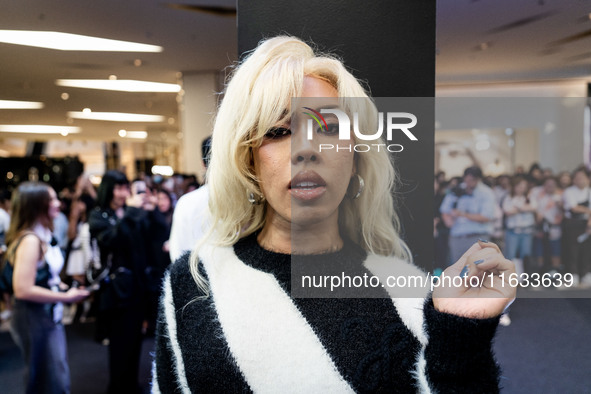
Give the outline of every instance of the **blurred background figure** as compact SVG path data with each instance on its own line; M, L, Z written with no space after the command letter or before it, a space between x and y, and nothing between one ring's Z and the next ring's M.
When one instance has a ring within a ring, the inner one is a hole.
M171 261L175 261L186 252L191 250L195 245L197 241L203 237L209 226L208 219L208 208L209 192L207 182L200 188L182 196L176 205L173 218L169 244ZM202 153L203 163L206 169L208 167L212 141L211 136L203 140L202 145Z
M562 191L558 188L558 184L555 178L549 176L544 180L543 187L543 192L538 194L536 202L537 207L536 214L536 229L533 248L532 255L536 260L535 272L542 273L546 271L545 267L550 267L550 272L564 273L561 262L561 240L562 234L561 225L563 217L562 202ZM547 256L551 258L547 262Z
M590 206L591 196L591 190L589 186L589 176L587 172L583 167L575 170L572 176L573 185L569 187L565 190L563 195L564 205L564 213L565 217L563 221L562 234L564 241L565 252L564 259L567 271L573 273L576 285L591 286L591 239L586 235L588 222L591 216L591 210Z
M495 217L495 203L494 194L490 188L482 183L482 171L477 167L469 167L464 171L463 182L459 187L455 187L444 199L441 205L440 211L446 226L450 228L449 248L450 252L450 264L455 263L469 247L481 239L489 239L493 230L493 221Z
M13 268L13 281L12 286L15 298L11 328L13 338L23 354L26 364L25 377L27 393L57 392L68 393L70 389L70 378L67 357L65 332L61 321L64 302L77 302L88 296L88 291L75 288L68 289L61 281L59 275L64 263L63 256L52 235L53 221L59 213L60 203L54 190L46 184L35 182L26 182L21 184L13 195L12 202L12 220L6 239L8 245L7 264Z
M534 201L530 201L528 194L528 181L522 177L516 177L513 182L509 195L504 198L502 207L505 217L506 228L505 237L505 246L504 251L505 257L515 263L517 274L525 273L524 266L524 259L529 258L531 254L532 248L533 234L536 221L535 216L536 206Z
M11 193L6 190L0 189L0 262L4 262L4 255L7 249L6 242L6 234L8 231L10 223L10 201ZM0 326L11 317L12 311L11 298L8 291L0 286Z
M162 286L162 282L166 270L170 264L169 245L169 239L173 216L174 209L172 195L167 191L163 189L155 192L156 202L156 208L150 213L149 232L147 246L149 250L149 258L152 260L147 268L147 291L148 295L147 306L146 323L144 329L147 335L153 336L155 332L158 303L160 298Z
M148 199L146 185L142 182L135 182L131 193L128 179L121 171L109 170L103 177L97 193L97 207L90 213L89 226L91 237L97 241L100 251L101 267L108 269L110 273L107 281L103 281L98 297L99 313L97 339L101 340L108 339L109 349L109 393L136 393L140 391L138 377L142 337L142 328L145 317L147 288L146 269L148 265L147 250L148 219L146 211L155 207Z

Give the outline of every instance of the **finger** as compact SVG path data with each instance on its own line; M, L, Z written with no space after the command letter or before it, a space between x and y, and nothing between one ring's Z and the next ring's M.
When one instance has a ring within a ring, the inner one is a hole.
M469 266L470 262L476 261L484 258L493 253L498 253L492 248L482 248L479 243L475 243L468 249L456 263L449 267L445 270L446 274L450 276L466 276L466 266Z
M475 243L451 266L447 269L450 269L450 273L455 272L455 274L458 274L466 263L468 256L469 256L478 251L482 249L482 247L477 243Z
M480 239L479 238L478 243L481 247L482 248L492 248L499 252L500 253L502 253L500 249L497 244L494 243L486 240Z
M515 266L513 262L505 258L500 254L492 254L486 255L479 259L471 261L471 265L475 267L475 271L486 272L490 271L499 272L515 272Z

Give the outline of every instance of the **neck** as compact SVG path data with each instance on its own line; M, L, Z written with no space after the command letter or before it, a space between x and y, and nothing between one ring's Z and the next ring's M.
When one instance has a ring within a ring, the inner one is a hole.
M320 223L316 223L308 225L302 225L294 224L281 218L270 208L267 213L265 224L257 239L261 247L275 252L289 254L318 254L337 251L343 247L343 241L339 234L338 225L338 216L332 217Z

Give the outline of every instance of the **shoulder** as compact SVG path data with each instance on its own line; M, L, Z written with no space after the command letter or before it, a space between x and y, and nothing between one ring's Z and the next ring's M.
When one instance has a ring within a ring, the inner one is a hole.
M568 196L566 195L570 195L576 192L576 186L569 186L564 190L563 195Z
M177 207L193 206L193 204L207 201L209 193L208 194L208 189L207 184L201 187L180 197L177 203Z
M171 264L166 275L164 284L166 292L168 286L176 305L181 307L197 297L201 297L205 295L202 291L200 291L191 273L190 264L190 252L186 252L179 258L175 262ZM201 275L205 277L205 275L200 262L199 267Z
M16 242L19 242L17 246L28 247L36 245L39 246L42 242L38 235L33 232L28 231L20 234L19 235Z
M494 200L494 193L492 189L488 186L481 182L480 182L476 188L475 193L483 197L488 198L493 198Z
M18 251L19 257L29 259L29 256L39 256L39 253L42 253L42 249L43 245L41 240L38 235L31 231L27 231L19 234L17 238L13 242L13 244L9 246L10 253L12 258L16 257Z

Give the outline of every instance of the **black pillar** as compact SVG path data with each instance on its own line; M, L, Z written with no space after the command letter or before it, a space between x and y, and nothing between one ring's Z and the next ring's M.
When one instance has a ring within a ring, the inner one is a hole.
M281 34L289 34L314 43L323 51L331 52L341 57L348 68L357 78L367 81L373 97L433 97L435 89L435 26L436 4L434 0L386 0L356 1L326 0L321 2L310 0L238 0L238 47L240 55L253 49L261 39ZM395 163L404 184L401 191L404 202L398 208L404 227L404 236L409 244L418 264L429 267L433 259L433 194L434 148L434 108L420 115L416 128L420 134L418 143L404 143L404 151L396 154Z

